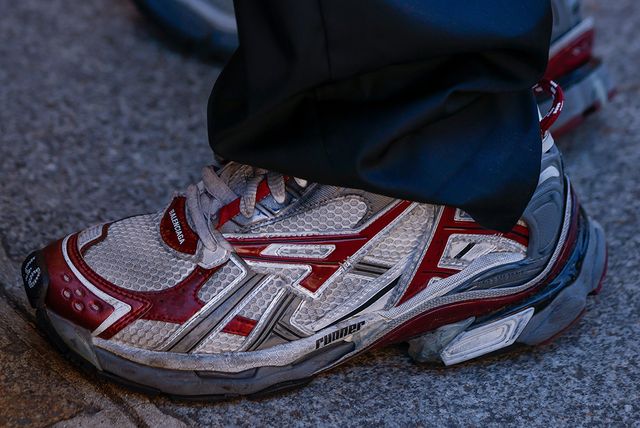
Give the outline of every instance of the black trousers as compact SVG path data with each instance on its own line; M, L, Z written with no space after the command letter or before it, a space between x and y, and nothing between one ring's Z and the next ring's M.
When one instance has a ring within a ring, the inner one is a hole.
M546 69L552 22L550 0L235 0L240 47L223 70L212 91L208 111L210 145L218 156L323 183L363 189L415 201L452 205L462 208L486 227L507 231L518 220L536 187L540 167L541 145L537 111L531 89Z

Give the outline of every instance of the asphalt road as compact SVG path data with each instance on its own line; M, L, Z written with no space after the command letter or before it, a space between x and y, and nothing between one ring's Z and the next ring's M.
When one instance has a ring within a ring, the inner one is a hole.
M89 224L155 210L167 201L172 191L198 179L200 168L212 160L206 141L205 113L207 96L220 67L166 47L126 0L0 0L0 289L0 426L77 426L306 425L543 426L640 425L640 233L640 76L638 69L640 58L640 3L635 0L586 0L586 10L595 15L599 34L597 51L604 57L618 85L617 98L575 132L558 142L564 149L566 163L585 207L608 231L610 257L609 274L602 293L589 301L587 313L578 325L550 345L525 352L486 359L448 369L435 369L413 364L401 347L374 352L320 377L306 387L271 398L210 404L193 404L137 394L82 373L55 353L34 328L34 320L17 281L17 263L32 249Z

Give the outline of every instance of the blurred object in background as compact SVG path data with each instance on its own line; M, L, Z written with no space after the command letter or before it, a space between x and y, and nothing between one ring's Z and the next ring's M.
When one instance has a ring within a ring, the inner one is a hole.
M225 59L229 57L236 48L238 43L233 0L134 0L139 9L175 41L187 48L195 51L206 57Z
M545 78L557 81L564 90L565 102L562 114L552 129L555 137L559 136L573 129L584 121L586 117L598 110L614 95L615 91L613 83L602 61L593 55L595 34L593 17L582 18L580 7L580 0L551 0L554 14L554 22L549 62ZM540 98L538 101L543 112L551 106L551 99Z
M552 0L554 23L548 69L545 77L556 81L563 87L565 95L565 105L561 116L552 129L555 136L562 135L579 125L587 116L601 108L614 94L614 86L605 67L600 59L593 56L593 51L595 35L593 17L583 18L580 11L580 0ZM221 59L228 58L237 46L237 31L234 13L233 0L134 0L142 12L169 34L171 39L205 56ZM538 100L542 111L548 111L552 100L542 97Z

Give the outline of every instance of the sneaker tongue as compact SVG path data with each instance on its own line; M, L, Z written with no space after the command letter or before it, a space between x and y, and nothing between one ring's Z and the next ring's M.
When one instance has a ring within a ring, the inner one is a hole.
M166 210L160 223L160 232L162 239L166 245L181 253L193 255L197 252L198 237L189 224L186 217L186 198L182 196L176 196Z

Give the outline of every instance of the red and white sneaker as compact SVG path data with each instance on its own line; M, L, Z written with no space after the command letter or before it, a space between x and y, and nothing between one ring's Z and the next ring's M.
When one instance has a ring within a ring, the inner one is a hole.
M550 134L545 131L541 174L538 187L521 220L509 234L483 229L462 211L452 207L415 203L351 189L308 183L231 162L219 170L205 168L202 182L175 196L163 211L96 226L71 235L29 256L23 266L24 285L41 325L61 348L109 377L142 389L193 398L219 398L270 391L304 382L370 348L398 342L410 342L410 353L416 361L438 361L451 365L518 344L534 345L549 340L583 313L587 295L596 291L607 266L604 231L583 213L564 173L560 155ZM546 131L553 118L542 120Z
M587 117L608 103L615 93L615 86L606 67L599 58L594 56L595 31L593 18L589 17L583 18L580 9L580 2L575 0L552 0L554 18L552 39L547 70L545 74L545 79L557 81L564 88L565 102L563 113L551 130L554 136L558 137L572 130L582 123ZM540 96L538 100L541 110L549 109L552 101L550 97Z

